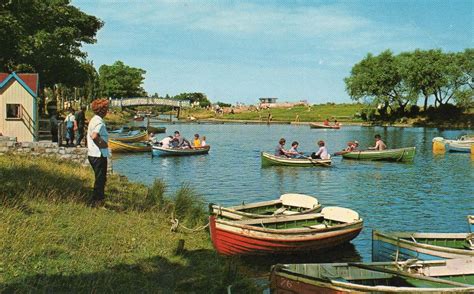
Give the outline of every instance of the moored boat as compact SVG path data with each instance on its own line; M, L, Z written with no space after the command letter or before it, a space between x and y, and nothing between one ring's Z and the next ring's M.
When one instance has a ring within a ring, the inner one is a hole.
M474 293L474 268L471 261L460 259L458 260L447 260L432 262L420 261L400 262L346 263L318 264L280 264L273 266L270 279L270 286L271 292L276 294L299 293Z
M179 148L165 148L158 146L153 146L152 149L152 156L184 156L197 155L206 154L210 151L210 146L208 144L207 146L196 148L185 148L187 149Z
M321 210L321 205L316 198L308 195L294 193L282 194L279 199L254 203L245 204L229 207L223 207L214 204L210 204L210 213L224 219L237 220L247 218L267 218L282 215L291 215L317 212Z
M110 139L108 142L109 147L113 153L139 152L148 152L151 150L151 146L148 143L144 142L137 142L129 143L117 141Z
M344 158L348 159L363 160L384 161L388 161L409 162L413 161L415 156L416 151L416 147L408 147L406 148L393 149L379 150L360 150L362 151L357 150L349 152L342 152L340 153Z
M145 141L148 139L148 135L146 132L140 131L130 131L129 133L125 134L119 134L118 136L114 137L113 136L113 140L121 142L126 142L128 143Z
M340 125L327 125L315 123L310 123L310 128L315 129L340 129Z
M471 259L474 264L474 241L472 233L423 233L395 232L381 232L374 230L372 233L372 261L385 261L404 260L416 258L422 260L432 260L462 258Z
M313 159L309 157L307 158L291 158L278 156L265 152L261 152L261 160L262 166L270 166L274 165L279 166L292 166L307 167L322 166L329 167L331 164L331 159Z
M218 253L225 255L254 255L277 254L285 254L319 250L338 246L350 241L359 234L363 226L363 221L357 212L346 208L336 207L324 207L320 213L314 213L298 215L278 216L268 218L233 220L225 219L215 215L209 217L210 234L214 247Z
M471 145L474 145L474 142L470 143L462 142L462 143L456 141L445 143L449 152L455 152L470 153L471 151Z

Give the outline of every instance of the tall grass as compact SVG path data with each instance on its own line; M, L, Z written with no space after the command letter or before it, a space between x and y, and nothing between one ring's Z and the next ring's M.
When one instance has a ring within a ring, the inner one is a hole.
M2 180L0 187L0 196L4 205L0 206L0 293L21 292L101 292L224 293L230 284L235 284L233 293L255 293L262 292L245 275L240 262L219 257L213 249L207 231L188 232L182 229L171 233L169 218L172 213L188 225L199 224L205 219L203 201L188 184L173 193L168 193L165 183L157 179L151 187L130 182L123 177L113 176L109 178L106 192L107 202L106 209L92 208L87 204L94 177L90 168L81 168L69 163L51 159L32 158L19 156L0 156L0 176ZM181 255L175 255L175 249L180 239L185 240L185 250Z

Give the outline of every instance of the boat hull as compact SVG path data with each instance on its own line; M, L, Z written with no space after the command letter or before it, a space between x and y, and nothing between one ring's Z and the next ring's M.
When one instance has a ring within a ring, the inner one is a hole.
M131 153L144 152L148 152L151 150L151 146L146 144L147 143L129 143L112 140L109 140L108 145L109 143L109 147L113 153Z
M286 158L275 156L269 153L261 152L261 160L262 166L282 166L305 167L327 167L331 165L331 159L304 159L290 158Z
M384 161L406 162L410 162L414 160L415 155L416 151L416 147L407 147L409 148L390 149L379 151L374 150L354 151L341 154L346 159L361 160Z
M471 153L471 145L474 145L474 143L464 143L450 142L452 143L447 143L446 146L448 147L448 151L451 152Z
M313 123L310 123L310 128L315 129L340 129L340 126L334 126L333 124L333 126Z
M467 258L474 260L474 251L472 250L446 247L427 244L416 241L418 239L442 240L449 244L454 244L456 241L462 243L468 235L467 233L400 233L396 232L392 233L385 233L374 230L372 233L372 261L382 261L405 260L411 259L426 260L439 260L444 259ZM412 237L414 240L407 240Z
M206 146L204 147L191 149L165 148L160 147L156 146L152 146L152 156L188 156L197 155L208 154L209 150L210 150L210 146Z
M118 136L113 138L114 141L116 141L128 143L140 142L148 140L148 134L145 132L144 132L137 133L139 134L128 136Z
M307 232L290 233L286 232L277 232L280 230L257 230L251 226L237 226L230 222L221 220L212 215L209 218L211 239L217 252L223 255L257 255L280 254L287 254L320 250L335 247L348 242L356 237L362 229L362 220L342 228L333 228L314 230L307 229Z

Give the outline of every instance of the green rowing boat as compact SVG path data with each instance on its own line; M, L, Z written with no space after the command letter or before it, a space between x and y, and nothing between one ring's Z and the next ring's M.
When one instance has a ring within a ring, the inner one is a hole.
M266 152L261 152L261 156L262 166L270 166L274 165L279 166L292 166L305 167L324 166L329 167L331 164L331 159L323 159L301 158L292 158L277 156L271 154Z
M362 160L372 160L389 161L410 162L414 160L415 153L416 151L416 147L409 147L405 148L394 149L378 150L369 150L346 152L342 153L343 158L349 159Z

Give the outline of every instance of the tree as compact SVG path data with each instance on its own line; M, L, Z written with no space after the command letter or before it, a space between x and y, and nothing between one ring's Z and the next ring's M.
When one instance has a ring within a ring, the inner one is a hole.
M127 97L148 96L142 86L144 79L145 70L128 66L121 61L117 61L112 65L102 65L99 69L99 77L101 93L104 96L118 98Z
M80 60L86 57L86 53L80 50L83 43L91 44L96 42L95 36L97 32L103 25L99 18L86 14L70 4L70 0L17 0L15 1L2 1L0 5L0 43L3 47L0 51L0 68L4 71L33 71L39 73L42 87L51 87L55 84L60 83L70 86L82 86L87 79L87 75L84 71Z
M182 93L173 97L174 99L183 100L188 100L192 103L198 102L200 107L206 107L210 105L211 103L208 99L206 95L203 93L198 93L194 92L196 93Z

